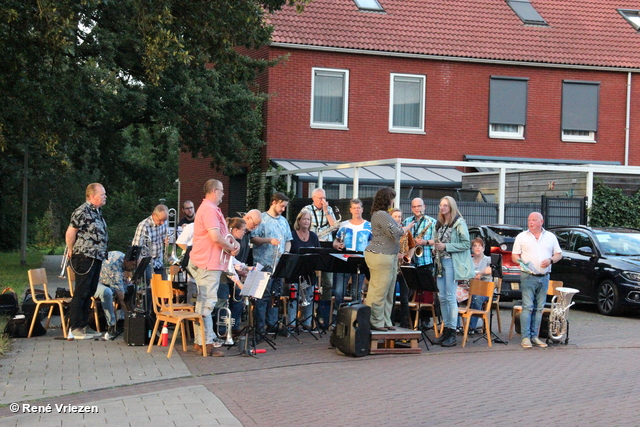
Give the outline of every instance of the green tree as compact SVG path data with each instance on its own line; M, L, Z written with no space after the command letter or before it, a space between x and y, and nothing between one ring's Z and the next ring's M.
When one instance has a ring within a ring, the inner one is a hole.
M275 62L248 56L242 52L254 51L270 42L271 29L264 17L288 3L301 7L309 0L222 0L199 2L180 0L3 0L0 4L0 51L4 60L0 72L0 137L0 249L14 248L19 240L22 169L23 159L28 158L29 196L29 223L65 228L72 209L83 201L83 186L92 181L102 182L110 196L104 215L113 207L120 209L116 218L124 226L132 226L144 217L161 197L171 200L175 192L173 183L177 177L177 158L179 150L212 158L212 166L229 173L261 146L261 105L267 95L258 91L254 83L256 75ZM31 227L29 240L33 241L36 232ZM115 218L107 216L111 227Z

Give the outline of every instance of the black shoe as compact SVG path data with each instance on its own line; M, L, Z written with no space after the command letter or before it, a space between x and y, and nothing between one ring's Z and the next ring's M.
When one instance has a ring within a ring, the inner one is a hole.
M449 335L451 330L448 328L444 328L444 330L441 336L432 340L432 343L435 345L441 345L443 341L447 339Z
M452 347L457 345L456 334L454 333L450 333L450 334L441 344L442 347Z

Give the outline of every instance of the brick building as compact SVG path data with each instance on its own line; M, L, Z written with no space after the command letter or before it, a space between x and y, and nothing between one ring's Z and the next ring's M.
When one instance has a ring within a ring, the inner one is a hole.
M264 160L280 159L349 162L403 157L408 158L461 161L467 156L503 157L611 162L623 165L640 166L640 152L636 147L640 138L640 85L636 73L640 71L639 3L626 0L584 0L580 2L561 0L313 0L300 15L288 6L269 18L274 28L272 45L252 54L271 59L287 55L286 61L268 70L258 81L264 91L272 95L264 109ZM222 178L228 190L223 209L227 214L243 208L247 177L221 177L208 167L208 159L192 159L188 153L180 156L181 199L200 200L202 184L208 177Z

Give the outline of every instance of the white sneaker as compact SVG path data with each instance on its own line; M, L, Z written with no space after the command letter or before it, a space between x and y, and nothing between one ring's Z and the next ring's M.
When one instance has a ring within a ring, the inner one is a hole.
M531 343L536 346L538 347L545 348L547 347L547 344L542 341L537 337L535 337L531 339Z
M523 338L521 342L521 346L524 348L532 348L532 344L530 339L528 338Z
M93 337L95 336L86 333L83 327L79 329L73 329L71 332L72 335L74 340L87 340L95 338Z

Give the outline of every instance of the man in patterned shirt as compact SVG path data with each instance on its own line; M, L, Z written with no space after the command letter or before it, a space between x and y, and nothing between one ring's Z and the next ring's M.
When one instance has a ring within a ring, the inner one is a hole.
M163 279L167 279L166 271L164 267L164 248L167 235L167 228L166 221L168 217L168 209L166 205L161 204L156 206L152 214L138 224L132 243L132 245L143 246L147 246L149 254L152 258L145 273L147 286L148 287L153 273L161 274ZM142 238L147 235L149 238Z
M136 260L125 261L125 254L118 251L110 251L108 254L108 259L104 262L100 273L100 277L98 287L94 297L100 299L101 301L108 327L108 332L111 337L117 336L116 329L116 318L113 303L113 293L117 297L120 307L126 317L128 314L128 309L125 300L126 286L125 271L133 271L136 265Z
M100 183L92 183L87 186L85 194L87 200L73 212L65 237L69 257L71 257L70 264L76 275L76 282L74 294L69 308L70 326L71 333L75 339L89 339L100 336L102 334L87 330L88 320L90 314L91 298L96 293L102 263L107 257L108 232L106 223L102 215L100 208L106 204L106 191Z
M425 267L432 269L433 265L431 248L435 242L433 240L435 229L436 220L424 214L425 205L423 199L419 198L414 198L411 203L411 208L414 216L410 216L403 221L403 227L409 224L413 221L415 224L410 231L416 242L416 246L423 246L422 256L414 256L416 267Z

